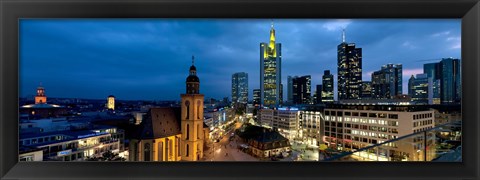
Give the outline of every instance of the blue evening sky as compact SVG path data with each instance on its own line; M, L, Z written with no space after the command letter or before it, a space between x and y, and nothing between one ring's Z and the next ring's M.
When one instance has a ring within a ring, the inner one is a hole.
M200 90L205 96L220 99L228 96L231 100L231 74L238 72L247 72L249 77L249 95L251 100L253 89L259 88L260 73L260 42L269 42L270 19L105 19L21 19L20 24L20 95L23 97L35 94L36 87L41 83L46 89L46 94L50 97L91 98L102 99L111 94L119 99L130 100L177 100L185 90L185 81L191 61L191 56L195 55L195 63L201 83ZM341 40L342 29L346 28L346 42L353 43L363 49L363 80L371 80L370 74L388 63L403 63L403 93L406 94L408 78L413 74L423 73L423 63L435 62L444 57L461 58L460 45L461 23L460 19L427 20L413 19L373 19L369 20L331 19L304 20L284 19L274 19L277 42L282 43L282 80L286 99L287 75L312 75L312 92L315 92L317 84L321 84L321 78L324 70L331 70L335 77L335 90L337 85L337 54L336 49Z

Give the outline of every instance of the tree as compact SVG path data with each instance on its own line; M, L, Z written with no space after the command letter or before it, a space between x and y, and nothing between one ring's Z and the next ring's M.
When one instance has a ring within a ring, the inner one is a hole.
M110 151L106 151L108 152L104 152L101 157L87 157L86 161L126 161L126 159L122 157L120 157L118 153L114 153Z

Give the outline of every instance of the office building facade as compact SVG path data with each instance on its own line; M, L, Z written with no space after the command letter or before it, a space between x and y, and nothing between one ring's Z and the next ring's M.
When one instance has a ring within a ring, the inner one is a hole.
M330 73L330 70L326 70L325 69L324 74L322 77L322 88L321 96L322 102L326 103L327 102L333 102L334 100L334 87L333 74Z
M261 100L261 105L267 107L271 107L278 106L282 101L281 93L284 93L281 89L281 44L276 42L275 35L275 31L272 24L270 32L270 43L260 43L260 78Z
M337 81L337 86L338 100L347 99L359 99L361 90L360 85L362 81L362 48L355 48L355 43L345 43L345 31L343 31L343 37L342 43L337 46L337 74L338 72Z
M391 64L383 65L381 69L372 73L372 80L371 84L372 88L372 99L391 99L397 96L402 94L402 65L400 64L395 65Z
M306 75L308 76L294 77L292 80L292 88L293 104L310 104L311 102L311 77L310 75Z
M461 82L461 65L459 59L451 58L442 58L441 62L424 64L424 73L430 78L432 78L433 100L433 104L444 104L461 103L461 93L462 89Z
M372 95L372 85L371 81L362 81L361 88L361 99L371 99Z
M241 103L245 104L248 103L248 73L244 72L239 72L232 75L232 102L235 103Z
M259 89L254 89L253 92L253 105L257 107L261 105L260 104L261 98L260 100L261 94L261 90Z
M418 105L422 104L424 105L429 104L433 104L433 83L432 78L430 78L425 74L417 74L415 78L412 76L409 80L409 85L408 89L411 91L409 95L411 97L411 101Z
M344 151L353 151L365 147L401 137L432 128L435 126L434 117L434 109L423 108L408 106L383 106L345 105L339 105L326 108L324 111L325 121L324 126L325 130L324 137L325 144L329 145L332 148ZM424 153L417 153L423 145L424 141L417 141L409 138L407 143L389 143L386 152L379 152L388 158L394 155L400 156L402 160L420 160L424 158ZM427 146L434 146L435 135L427 137ZM435 153L428 155L427 159L432 159ZM371 158L376 159L376 157Z

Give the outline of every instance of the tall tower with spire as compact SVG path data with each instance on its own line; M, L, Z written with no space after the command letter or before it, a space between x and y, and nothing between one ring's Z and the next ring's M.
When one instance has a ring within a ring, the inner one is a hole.
M192 64L189 70L189 75L186 80L186 93L181 95L181 130L182 134L181 141L181 159L187 161L197 161L203 158L203 144L204 140L203 127L204 95L200 93L200 83L199 79L196 74L197 70L194 64L194 56L192 56Z
M37 95L35 97L35 104L45 104L47 100L47 98L45 94L45 90L43 86L41 84L40 82L40 84L37 88Z
M260 97L261 101L261 105L267 107L272 107L277 106L282 103L283 99L282 91L281 74L281 44L276 42L275 31L273 21L272 21L270 33L270 38L269 43L260 43L260 85L261 95Z
M337 79L337 86L338 100L349 99L358 99L360 98L362 78L362 48L355 48L355 43L347 43L346 41L345 28L342 31L342 41L337 47Z

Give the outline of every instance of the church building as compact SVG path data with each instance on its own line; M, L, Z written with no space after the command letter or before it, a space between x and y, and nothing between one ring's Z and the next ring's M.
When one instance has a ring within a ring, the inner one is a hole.
M203 120L204 118L203 114L204 108L204 95L200 93L200 81L196 74L196 67L195 68L193 56L191 65L189 75L186 80L186 93L181 95L181 107L167 107L151 108L140 125L138 125L137 130L129 144L129 161L197 161L202 160L205 144L208 138L209 130Z

